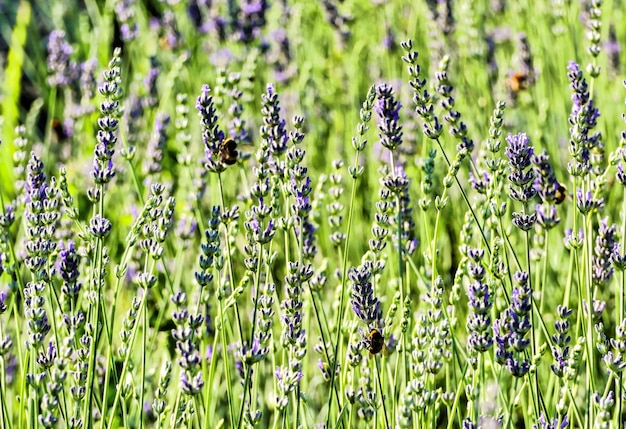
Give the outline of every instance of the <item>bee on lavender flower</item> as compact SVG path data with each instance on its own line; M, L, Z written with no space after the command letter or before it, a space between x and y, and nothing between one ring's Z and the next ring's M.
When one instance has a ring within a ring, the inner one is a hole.
M229 137L223 140L220 145L219 150L219 155L222 162L227 165L231 165L236 164L239 153L237 149L237 143L233 138Z
M377 329L372 329L367 337L368 349L371 355L377 354L385 348L385 344L384 337L381 332Z
M562 203L566 198L568 194L567 190L564 185L563 185L559 183L554 195L554 198L553 202L558 205Z
M529 82L529 76L524 72L519 72L519 71L511 74L507 80L507 87L515 94L519 93L520 91L528 88Z
M383 334L379 329L373 327L367 335L365 331L361 332L365 346L370 353L370 358L382 351L384 356L388 356L389 355Z

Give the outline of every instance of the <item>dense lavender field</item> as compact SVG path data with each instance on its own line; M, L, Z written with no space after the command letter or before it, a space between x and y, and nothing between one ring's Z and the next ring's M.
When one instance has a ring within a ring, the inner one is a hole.
M626 54L626 5L620 0L475 1L471 0L220 0L15 0L0 2L2 141L0 145L0 429L44 428L541 428L623 428L625 419L626 315L624 299L626 248Z

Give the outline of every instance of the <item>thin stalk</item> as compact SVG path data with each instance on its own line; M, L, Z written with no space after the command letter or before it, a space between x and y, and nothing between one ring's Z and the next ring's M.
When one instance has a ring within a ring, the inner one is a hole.
M253 344L257 318L258 301L259 297L260 283L261 263L263 259L263 245L259 243L258 261L255 282L255 294L253 314L250 338L250 348ZM246 374L244 384L241 404L238 421L238 428L241 428L245 406L246 396L248 388L252 369L251 365L246 365ZM263 228L264 226L260 224L259 228Z
M335 327L337 333L335 340L333 360L331 367L330 382L330 390L327 403L327 416L326 427L330 427L330 420L332 404L332 394L334 389L335 375L338 362L339 345L341 337L341 329L345 304L346 286L346 279L348 258L349 244L350 243L356 192L357 179L353 179L350 199L350 203L348 211L348 219L345 244L344 248L342 264L342 272L340 298L340 305L337 313L337 317ZM358 151L354 159L354 165L358 167ZM338 410L342 407L338 401Z
M146 356L147 334L148 327L147 314L147 309L145 304L142 309L143 329L142 336L141 361L142 359L141 377L141 381L139 399L140 410L139 415L139 429L143 429L143 422L144 422L142 409L143 410L144 399L145 389L145 380ZM144 290L144 295L143 299L145 300L146 296L149 292L148 290Z
M128 345L128 351L126 354L122 368L122 371L120 376L120 380L124 380L127 372L131 354L139 325L138 321L135 321L132 331L130 339ZM121 397L121 391L123 390L120 385L120 388L116 389L116 393L113 404L111 408L111 414L106 428L109 429L113 428L113 424L116 416L116 409ZM147 292L145 290L140 303L140 307L138 313L141 314L145 311L144 307L145 307ZM104 415L103 419L107 417Z
M388 416L386 406L385 400L385 396L382 385L380 372L381 372L379 356L375 356L376 376L382 404L386 428L392 427L389 424Z
M226 244L228 268L231 283L234 285L234 275L230 243L226 234L225 244ZM239 314L239 306L235 300L234 308L239 335L241 343L243 344L243 332L240 315ZM220 198L220 202L222 207L222 213L226 208L222 181L220 172L217 175L218 186Z

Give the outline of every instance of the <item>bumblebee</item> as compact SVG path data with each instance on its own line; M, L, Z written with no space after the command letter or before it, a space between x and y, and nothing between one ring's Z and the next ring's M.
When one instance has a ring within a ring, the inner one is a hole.
M522 72L515 72L507 79L507 85L513 93L517 93L528 88L529 82L529 77L526 73Z
M68 133L67 133L63 123L60 119L56 118L53 118L50 122L50 128L52 132L56 138L57 141L64 141L68 139L69 137Z
M382 334L378 329L372 329L367 336L367 347L371 355L377 354L385 349L386 349L384 336Z
M231 165L236 164L239 153L237 150L237 145L236 141L232 138L228 137L223 140L220 145L219 150L219 155L222 162L227 165Z
M566 199L567 195L567 190L564 185L563 185L559 183L554 195L554 203L556 204L560 204Z

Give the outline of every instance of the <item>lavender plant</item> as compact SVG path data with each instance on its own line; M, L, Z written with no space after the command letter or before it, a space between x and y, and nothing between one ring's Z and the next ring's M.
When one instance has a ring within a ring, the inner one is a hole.
M38 0L3 4L0 103L0 427L133 428L190 427L293 428L563 428L623 427L626 324L624 305L626 228L624 87L614 83L621 70L619 45L626 43L619 2L482 2L420 1L409 3L374 0L299 2L181 0L68 4ZM416 38L398 43L402 33Z

